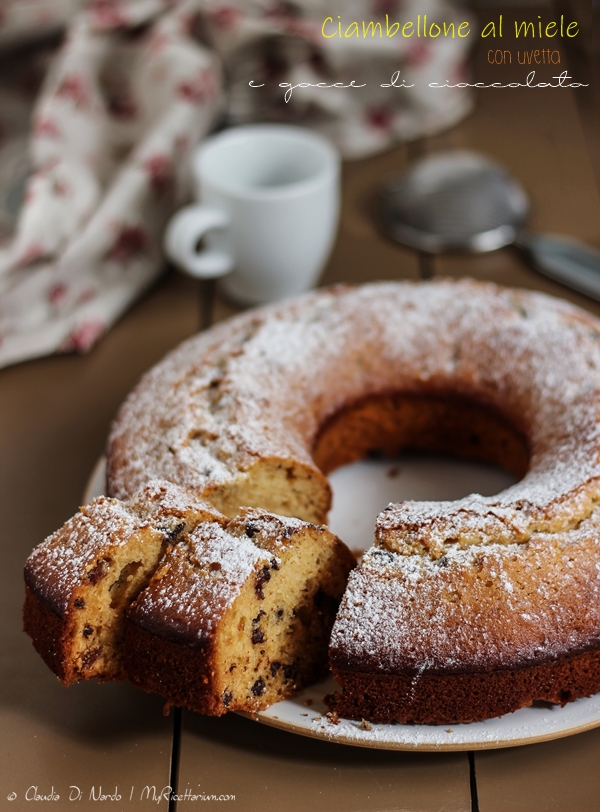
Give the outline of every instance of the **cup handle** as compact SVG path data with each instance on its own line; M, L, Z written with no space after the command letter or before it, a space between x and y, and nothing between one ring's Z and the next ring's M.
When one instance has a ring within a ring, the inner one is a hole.
M182 209L172 217L167 227L164 240L164 247L168 257L184 271L193 277L205 279L223 276L233 269L233 258L223 251L211 250L196 250L197 242L213 229L224 229L229 227L230 223L229 215L221 210L201 205L192 205Z

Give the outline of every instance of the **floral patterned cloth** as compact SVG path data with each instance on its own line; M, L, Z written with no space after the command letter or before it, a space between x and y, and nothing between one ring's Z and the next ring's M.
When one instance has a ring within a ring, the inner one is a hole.
M197 143L216 125L259 120L288 121L318 128L336 143L345 157L362 157L399 141L433 133L454 123L470 110L471 97L464 91L428 89L429 80L459 80L463 74L467 39L324 39L320 29L325 18L410 20L421 14L458 23L465 17L442 0L298 0L294 2L199 0L59 0L5 0L0 3L0 47L53 30L71 19L65 40L51 60L34 109L26 156L23 121L27 121L26 70L0 71L0 190L0 237L7 229L25 173L27 177L14 232L0 250L0 366L59 351L86 351L162 271L161 236L169 216L189 196L189 155ZM287 104L280 83L351 82L368 85L364 89L297 87ZM381 88L398 69L412 89ZM16 87L4 81L10 73Z

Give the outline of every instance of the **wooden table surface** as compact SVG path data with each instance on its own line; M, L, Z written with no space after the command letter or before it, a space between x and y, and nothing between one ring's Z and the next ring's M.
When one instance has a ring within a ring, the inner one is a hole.
M5 560L1 571L0 808L20 810L50 803L52 809L168 810L169 802L144 795L144 787L156 787L157 797L168 784L197 793L236 796L229 802L181 801L170 808L216 807L243 810L287 810L452 812L513 810L597 812L600 808L600 729L548 743L477 753L427 754L375 751L316 741L268 728L234 715L215 720L190 713L162 716L160 699L123 684L81 684L64 689L45 666L21 630L22 566L32 548L76 511L87 477L102 452L111 417L141 374L176 344L199 329L236 311L210 284L200 284L170 272L111 332L89 356L46 358L0 371L0 529ZM540 230L568 233L600 247L600 201L572 91L513 90L480 92L473 116L447 134L344 166L343 207L339 237L321 282L412 279L433 275L468 276L560 295L600 315L600 305L538 275L510 248L488 255L427 260L382 238L374 225L371 200L379 182L416 155L446 147L474 147L499 159L521 179L534 201L531 225ZM498 68L487 66L483 49L476 62L477 78L498 78ZM121 800L92 800L101 793L110 797L116 791ZM43 801L53 793L59 800Z

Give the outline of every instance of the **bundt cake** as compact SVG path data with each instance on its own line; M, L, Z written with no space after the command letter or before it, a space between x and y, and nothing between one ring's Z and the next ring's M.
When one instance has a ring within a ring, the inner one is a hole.
M443 723L483 719L524 706L538 699L562 703L600 690L600 560L597 507L600 496L600 322L571 304L542 295L475 282L442 280L428 283L381 283L357 287L336 287L241 315L184 343L144 377L120 410L108 443L108 495L126 501L154 477L178 483L231 519L245 506L322 524L332 501L326 473L371 453L395 454L407 448L485 459L507 468L521 481L494 497L471 496L453 503L403 503L389 506L378 518L374 545L351 577L331 635L330 662L341 689L329 699L338 714L380 721ZM155 656L158 677L175 693L176 672L185 670L176 641L185 639L190 668L202 660L203 632L184 631L201 610L191 602L176 622L164 610L161 582L175 584L177 571L195 578L202 559L194 551L194 529L183 546L173 545L129 612L125 650L139 648L138 661ZM222 672L214 678L215 690L248 695L247 682L231 690ZM211 700L199 696L195 707L206 709ZM274 658L265 647L265 662Z

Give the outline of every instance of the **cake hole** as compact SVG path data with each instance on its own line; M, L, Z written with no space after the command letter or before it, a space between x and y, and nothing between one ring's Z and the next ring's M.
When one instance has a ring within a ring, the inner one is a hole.
M339 468L328 476L333 492L333 507L329 515L328 525L331 531L341 537L350 548L356 551L363 551L372 545L374 535L373 530L377 516L390 503L407 500L426 501L450 501L462 498L472 493L479 493L486 496L493 495L509 487L517 481L515 477L496 466L484 463L444 457L407 454L397 459L384 458L364 460ZM397 476L389 478L388 471L395 466L400 470Z
M320 428L313 447L313 457L316 464L328 477L333 491L333 508L329 515L328 526L358 554L372 545L375 518L388 504L403 501L453 501L475 493L490 497L511 486L526 474L530 463L530 451L527 439L519 428L504 414L495 408L454 392L432 391L428 393L402 392L370 396L344 407L330 417Z

